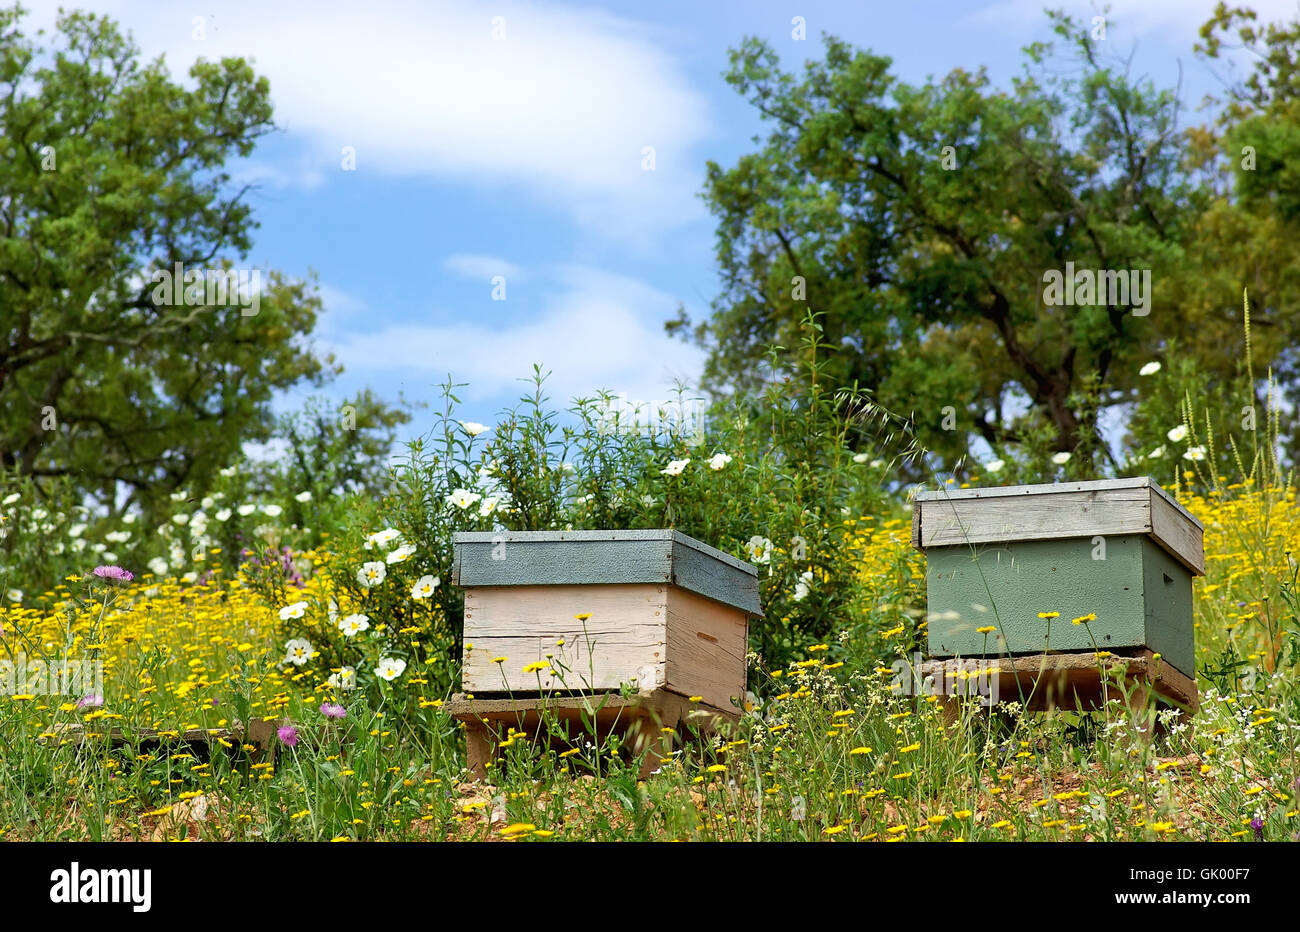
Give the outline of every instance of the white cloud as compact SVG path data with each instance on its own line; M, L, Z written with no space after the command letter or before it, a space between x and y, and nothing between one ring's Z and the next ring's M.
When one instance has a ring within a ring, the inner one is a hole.
M321 298L323 313L336 317L346 317L367 309L364 301L338 288L325 283L321 283L317 286Z
M526 279L522 269L517 265L499 257L487 255L458 253L447 257L443 264L444 269L464 278L480 280L487 282L497 276L503 276L512 281L522 281Z
M557 272L557 286L537 318L504 326L478 320L437 325L395 324L373 332L340 334L327 347L353 375L395 371L433 384L450 372L455 381L469 383L465 398L476 399L518 392L536 362L553 373L545 385L554 402L567 402L575 396L591 396L603 388L642 401L671 400L674 381L697 384L703 357L699 349L664 335L660 324L674 313L676 300L641 282L580 266L562 266Z
M251 158L233 166L230 172L232 183L238 186L249 184L284 189L294 188L303 191L313 191L325 183L327 178L324 164L314 164L305 156L291 166L280 165L259 159Z
M655 233L704 216L696 198L702 161L692 150L711 129L706 103L668 50L677 41L670 33L593 9L503 2L487 7L462 1L434 4L405 0L341 0L296 4L233 0L211 14L206 7L160 9L146 0L92 0L91 8L111 14L133 33L149 59L163 52L174 78L180 79L196 57L246 56L269 79L277 123L305 150L301 170L251 168L272 183L311 185L339 173L342 147L355 147L357 171L521 188L534 199L565 210L583 224L627 238L647 240ZM51 24L56 2L38 0L30 25ZM655 171L642 170L642 149L655 147ZM493 39L493 17L504 17L505 38ZM194 39L194 16L203 16L204 39Z

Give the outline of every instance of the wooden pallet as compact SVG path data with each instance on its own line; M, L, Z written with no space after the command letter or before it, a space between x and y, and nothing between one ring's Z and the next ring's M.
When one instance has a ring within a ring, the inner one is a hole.
M643 754L639 778L646 779L672 751L674 736L683 731L709 732L716 730L723 721L738 719L738 710L724 710L701 703L693 703L686 697L662 688L630 696L614 692L575 694L554 693L542 696L474 698L455 694L443 708L465 726L468 766L475 779L486 779L488 764L500 755L500 735L512 726L536 741L542 734L544 715L567 725L570 736L581 736L590 724L598 740L613 732L621 734L635 755Z
M107 740L113 748L129 744L143 748L159 747L165 745L182 745L205 747L210 754L214 746L231 751L249 743L254 749L249 756L256 761L274 762L277 743L277 723L254 718L247 729L237 720L228 727L177 731L162 731L152 728L127 729L117 726L101 729L79 723L56 723L52 732L43 738L46 742L54 744L86 744L96 740Z
M985 661L932 659L922 663L916 674L923 680L933 676L935 683L953 682L953 672L986 664L990 677L996 676L998 701L1023 702L1026 711L1068 710L1097 710L1112 701L1125 701L1134 720L1148 728L1159 705L1178 709L1184 715L1194 714L1200 705L1196 681L1153 655L1146 648L1101 656L1091 651L994 658ZM945 711L951 718L959 713L962 696L943 695Z

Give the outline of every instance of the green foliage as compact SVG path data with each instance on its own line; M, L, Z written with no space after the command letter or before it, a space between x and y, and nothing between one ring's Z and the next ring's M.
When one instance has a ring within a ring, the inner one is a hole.
M188 89L171 80L162 62L140 63L138 50L108 18L82 13L61 14L52 44L23 32L21 7L0 10L0 293L0 467L38 478L67 477L116 512L127 502L154 508L162 497L182 485L202 488L245 442L267 439L272 426L270 400L276 391L329 376L333 364L315 357L299 338L313 327L321 303L308 284L265 271L256 315L233 295L190 294L182 305L156 293L154 271L242 269L255 223L243 189L231 187L226 161L249 154L260 137L273 130L269 85L238 57L193 65Z
M1030 48L1031 72L1008 93L993 89L985 75L955 71L942 81L912 87L889 74L890 60L826 37L824 61L809 63L802 78L780 71L774 51L752 39L733 52L728 80L774 126L761 149L728 171L710 163L706 196L718 219L718 254L727 287L713 318L697 332L713 349L708 373L716 381L742 378L770 342L783 343L808 306L824 313L832 379L877 387L882 404L904 412L917 405L916 438L953 464L975 435L996 446L1022 441L1039 419L1051 426L1054 447L1092 462L1095 415L1071 401L1091 372L1112 403L1136 385L1127 363L1161 336L1124 306L1043 307L1043 273L1072 261L1080 269L1163 268L1176 259L1192 196L1173 169L1179 154L1171 139L1173 96L1116 73L1100 61L1096 43L1072 21L1058 17L1057 31L1074 45L1083 70L1068 78L1045 69L1047 47ZM1029 399L1032 418L1016 420L1005 412L1015 395ZM956 430L942 426L946 405L960 413ZM1140 139L1145 157L1133 156Z
M706 374L712 389L753 384L769 345L785 345L775 364L789 367L799 353L793 333L809 307L821 313L829 350L827 376L834 384L871 386L883 406L912 416L915 438L954 469L978 437L1029 478L1077 477L1121 468L1099 437L1098 422L1138 401L1141 365L1164 357L1174 336L1210 384L1237 376L1233 307L1222 299L1249 284L1257 299L1257 361L1287 382L1295 374L1300 276L1276 245L1295 236L1294 167L1300 160L1295 107L1300 23L1252 30L1250 15L1220 10L1204 31L1207 57L1217 57L1223 34L1238 26L1244 44L1260 53L1255 70L1222 111L1220 126L1179 130L1177 94L1129 75L1126 61L1108 58L1086 25L1054 13L1055 33L1074 54L1063 64L1046 42L1026 48L1026 73L1008 89L993 88L985 74L957 71L916 86L894 78L889 59L827 36L822 59L808 62L801 74L782 70L771 46L750 38L733 51L727 79L771 127L758 148L727 169L710 162L705 197L717 219L717 253L725 284L711 317L693 332L711 350ZM1108 296L1095 306L1047 306L1044 275L1071 262L1077 270L1150 271L1153 302L1144 317ZM1257 164L1241 166L1245 145L1253 145ZM1072 454L1064 470L1049 460L1058 451ZM669 329L685 332L684 316Z
M671 405L676 415L654 427L630 423L611 406L611 396L576 400L565 416L550 406L541 370L534 371L534 389L485 433L456 419L456 385L445 383L437 427L410 445L394 467L392 486L372 502L352 497L347 533L332 543L328 571L337 587L394 631L419 628L419 635L386 645L446 687L452 672L440 658L459 656L463 609L458 591L450 586L453 535L458 531L672 527L760 566L760 593L767 618L752 625L755 651L771 666L786 664L806 645L830 638L844 613L859 610L858 562L853 553L853 526L860 515L883 509L888 465L879 450L854 454L849 442L866 435L903 449L907 424L881 410L864 391L831 389L823 375L825 347L820 323L811 316L804 322L802 379L773 381L757 395L715 407L702 422L681 418L682 398ZM368 590L355 576L364 562L378 560L399 542L415 547L380 590ZM425 575L439 579L438 595L425 607L410 600L411 585ZM342 635L330 634L333 645L322 649L325 663L338 665L346 650ZM396 533L381 549L371 537L386 528ZM416 621L428 606L437 606L431 625ZM292 596L271 592L271 605L283 605Z
M29 605L47 601L43 594L68 575L78 575L100 563L118 563L135 573L199 579L221 565L235 570L251 553L273 551L281 564L287 547L291 567L300 553L332 542L354 519L356 503L373 499L389 488L389 457L396 428L408 420L406 412L385 406L367 391L335 409L323 398L310 398L301 410L282 415L273 426L266 457L219 468L204 487L186 486L148 501L148 511L130 506L118 513L95 502L71 477L37 477L0 472L0 587L22 591Z

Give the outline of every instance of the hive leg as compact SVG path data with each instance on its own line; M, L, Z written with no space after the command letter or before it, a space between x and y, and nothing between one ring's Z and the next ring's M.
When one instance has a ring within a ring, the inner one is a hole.
M656 710L658 714L642 720L642 736L636 750L645 752L640 765L639 780L646 780L658 769L673 751L673 739L680 720L680 712L673 706L669 705ZM672 729L671 733L663 729Z
M275 722L265 722L259 717L253 716L250 721L246 733L245 742L254 746L256 759L260 762L269 762L274 764L277 750L277 726Z
M937 702L941 721L945 728L955 726L960 722L962 711L962 698L954 695L942 695L937 698Z
M1130 715L1130 719L1134 726L1140 728L1143 740L1149 742L1154 735L1155 715L1155 694L1145 676L1128 679L1129 692L1127 703Z
M487 763L494 756L495 744L485 722L477 717L464 720L467 755L467 765L473 779L478 780L487 780Z

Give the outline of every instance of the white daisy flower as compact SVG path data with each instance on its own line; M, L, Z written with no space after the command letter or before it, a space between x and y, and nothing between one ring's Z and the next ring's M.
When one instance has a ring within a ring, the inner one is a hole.
M415 544L407 544L399 547L390 552L386 558L386 564L393 565L404 562L418 550Z
M670 461L665 469L661 470L661 475L672 476L679 476L692 461L688 458L680 460L674 460Z
M395 679L403 673L406 667L406 662L399 658L381 658L376 665L375 671L378 676L387 681L391 681Z
M1144 376L1150 376L1161 370L1161 363L1157 361L1153 361L1142 366L1139 371L1139 375Z
M283 662L297 666L301 666L308 662L313 652L310 642L304 639L291 639L286 644L286 655Z
M401 532L393 528L387 528L368 536L367 541L367 549L371 549L374 545L381 546L385 546L401 538Z
M295 500L300 503L309 503L312 499L312 493L309 491L303 491L294 496Z
M360 583L364 588L372 588L381 584L386 577L386 565L382 562L373 561L365 563L358 571L357 576Z
M370 625L368 616L361 614L354 614L346 617L338 622L338 627L345 637L352 637L359 633L369 629Z
M868 453L858 453L853 456L853 462L859 464L867 463L870 457Z
M462 427L471 437L475 437L490 429L481 423L469 421L460 421Z
M414 585L411 592L412 599L420 600L431 597L436 589L440 584L440 578L432 575L424 575Z
M708 462L709 468L714 471L719 471L725 468L732 461L732 457L725 453L720 453L713 456Z
M989 474L995 474L1001 472L1005 466L1004 460L1000 459L994 459L984 464L983 467L984 471Z
M1071 458L1071 453L1063 451L1055 454L1050 458L1053 464L1060 465L1065 465Z
M279 610L279 617L283 620L302 618L305 614L308 604L306 601L299 601L286 606Z
M467 509L479 501L483 497L478 493L474 493L464 489L456 489L448 496L446 500L448 504L459 508L463 510Z
M746 551L751 561L760 564L769 564L773 545L771 539L756 535L750 538L746 545Z
M1173 442L1180 442L1188 436L1189 431L1185 424L1181 424L1167 432L1167 438Z
M813 574L810 570L801 574L797 583L794 595L795 601L801 601L806 598L810 591L810 586L813 580Z

